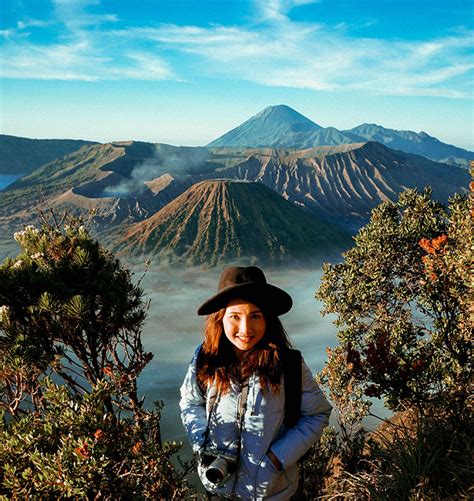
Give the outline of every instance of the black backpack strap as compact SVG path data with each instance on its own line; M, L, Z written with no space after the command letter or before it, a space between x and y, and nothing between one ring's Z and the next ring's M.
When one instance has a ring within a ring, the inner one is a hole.
M284 381L285 403L285 410L284 423L287 428L290 428L295 426L301 416L301 403L302 381L302 358L300 350L286 349L283 355L283 369Z

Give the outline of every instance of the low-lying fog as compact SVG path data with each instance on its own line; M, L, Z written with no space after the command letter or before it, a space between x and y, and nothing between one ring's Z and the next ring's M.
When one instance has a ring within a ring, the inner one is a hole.
M163 400L165 404L162 419L162 433L164 439L182 441L186 444L183 451L186 455L187 446L179 415L178 403L179 399L179 389L194 351L203 338L203 318L197 316L196 311L199 305L215 293L221 269L202 270L195 267L181 270L148 270L142 284L152 303L143 335L145 350L154 352L154 358L145 369L141 377L139 387L140 393L146 395L146 403L150 406L154 400ZM313 372L321 371L326 359L326 347L337 345L336 329L330 316L322 317L320 313L321 304L314 299L314 293L319 286L322 272L320 268L307 269L299 268L291 269L283 268L265 268L267 281L284 289L293 297L294 303L292 310L281 319L295 347L301 350L307 363ZM137 270L135 277L140 276Z

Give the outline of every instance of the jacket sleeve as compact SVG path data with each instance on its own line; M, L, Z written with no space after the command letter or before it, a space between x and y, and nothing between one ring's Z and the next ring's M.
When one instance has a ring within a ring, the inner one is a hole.
M328 425L332 407L326 399L322 391L316 383L308 366L302 360L302 387L301 416L297 423L293 428L289 428L281 438L272 444L270 448L280 461L284 467L294 463L302 456L320 439L323 429Z
M206 427L207 427L206 404L206 400L197 382L196 363L199 347L195 353L189 367L183 383L180 389L181 397L179 404L181 411L181 417L186 433L188 440L191 445L194 452L198 452L204 443Z

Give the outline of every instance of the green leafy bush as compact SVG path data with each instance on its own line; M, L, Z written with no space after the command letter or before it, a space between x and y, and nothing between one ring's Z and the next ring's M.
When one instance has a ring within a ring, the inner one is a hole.
M44 218L41 229L29 226L14 235L22 251L15 259L8 258L0 268L0 406L2 410L0 437L0 494L7 498L37 498L139 499L148 498L182 499L189 491L185 476L190 468L189 464L176 465L172 458L180 447L174 443L162 443L160 433L160 406L146 411L137 389L137 378L153 355L144 351L141 339L141 331L148 307L139 282L134 285L131 273L110 253L92 238L80 221L74 219L57 223L53 214L52 223Z
M323 376L337 392L336 398L348 398L341 393L348 393L352 399L362 400L366 397L384 397L389 407L395 411L414 406L421 413L447 409L447 398L454 412L463 412L468 397L471 378L471 353L469 307L470 278L469 269L472 259L470 218L468 201L460 197L453 198L449 211L430 199L430 192L420 193L409 189L400 196L398 204L387 202L374 209L370 223L355 237L355 246L347 252L343 263L332 266L326 266L321 287L317 295L325 304L324 313L336 313L340 346L330 353L328 367Z
M72 391L81 393L103 377L105 369L119 374L123 383L121 394L122 403L130 408L139 408L139 403L136 392L136 378L153 355L144 351L141 341L141 329L146 316L147 307L140 285L132 283L130 271L123 268L117 259L94 240L78 220L70 220L67 224L60 226L45 223L41 229L30 226L14 234L23 251L14 259L7 259L0 268L0 326L2 333L0 340L5 365L14 364L17 357L27 365L27 377L13 385L2 385L2 404L8 412L17 413L22 407L8 408L8 403L26 399L25 405L37 406L36 377L44 373L56 373Z
M333 479L333 493L354 492L353 499L427 499L425 491L437 499L465 492L466 480L472 483L472 469L460 478L448 464L461 451L472 460L472 442L459 423L471 423L472 349L470 307L470 271L473 255L469 200L457 195L453 198L448 209L431 199L431 191L408 190L401 194L398 203L386 202L373 210L369 224L359 231L353 248L346 253L342 263L325 267L321 286L316 296L326 304L323 312L337 314L339 346L328 351L328 362L318 380L328 386L331 399L336 405L341 432L338 456L342 464L342 473L337 481ZM372 397L383 398L387 407L395 412L409 412L413 417L413 427L392 435L392 439L376 446L370 444L361 423L370 410ZM460 447L451 449L432 432L440 422L444 423L444 433Z
M111 383L101 382L82 397L72 396L64 385L59 386L46 379L41 382L43 393L43 407L41 412L32 412L13 420L2 420L0 431L0 462L3 466L0 472L0 493L9 498L37 496L49 498L71 497L85 499L142 499L146 498L181 499L188 493L184 470L178 471L171 462L171 457L180 447L174 443L161 444L159 437L159 408L153 412L148 412L139 424L130 417L118 419L115 415L104 411L105 401L117 390Z

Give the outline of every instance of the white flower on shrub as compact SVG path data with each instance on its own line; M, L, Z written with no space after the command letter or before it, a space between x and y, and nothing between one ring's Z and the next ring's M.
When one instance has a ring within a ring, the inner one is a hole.
M40 252L38 252L34 254L30 257L33 259L38 259L44 256L44 253Z
M21 259L17 261L13 264L13 266L12 267L16 269L21 268L23 265L24 264L22 260Z
M0 306L0 323L4 321L8 318L9 314L9 307L5 305L1 305L3 306Z
M24 231L14 232L14 240L18 242L20 242L25 234L25 232Z
M32 225L28 225L22 230L14 233L14 239L19 243L21 243L25 238L26 237L31 236L35 236L39 234L39 230L37 229Z

